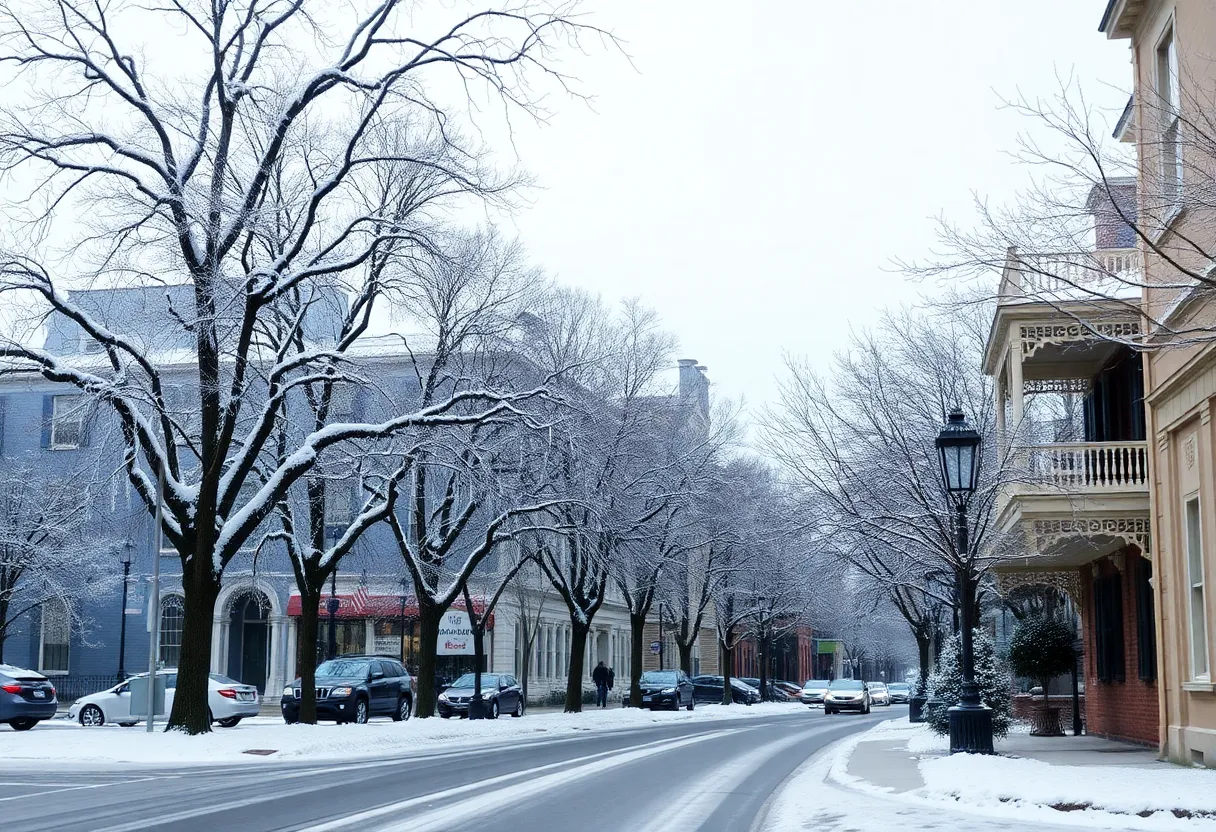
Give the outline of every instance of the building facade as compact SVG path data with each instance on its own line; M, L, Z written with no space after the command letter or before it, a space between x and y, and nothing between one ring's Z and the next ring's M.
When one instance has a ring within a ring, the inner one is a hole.
M1156 645L1150 541L1149 463L1143 403L1144 393L1141 357L1122 342L1140 334L1139 296L1131 292L1101 300L1085 287L1090 275L1117 274L1133 285L1143 270L1130 225L1111 221L1110 202L1095 191L1089 200L1094 222L1095 250L1039 256L1008 252L983 366L995 382L998 442L1011 473L998 501L998 526L1010 556L995 567L998 586L1005 594L1021 587L1047 587L1066 594L1082 618L1087 731L1106 736L1154 744L1158 735ZM1134 181L1114 182L1114 200L1134 209Z
M1146 277L1143 304L1151 345L1144 361L1154 559L1151 593L1162 638L1157 663L1160 675L1158 743L1163 754L1178 763L1216 766L1216 685L1213 680L1216 603L1206 575L1216 575L1216 436L1211 419L1216 395L1216 308L1210 286L1216 241L1216 215L1209 192L1216 173L1210 126L1216 70L1211 49L1216 40L1216 7L1208 0L1109 0L1099 28L1108 38L1128 40L1135 88L1128 121L1129 138L1135 141L1138 161L1138 199Z
M76 388L29 373L0 375L0 465L32 462L38 469L62 474L86 472L91 487L86 511L94 541L81 541L82 553L88 544L92 565L115 576L113 592L49 602L26 613L9 628L4 643L4 661L52 676L64 701L114 685L122 670L128 675L148 669L152 615L160 617L156 659L162 666L175 666L180 655L184 610L180 563L177 552L167 547L155 555L153 519L128 482L119 454L121 445L105 412L84 399ZM296 676L301 663L318 658L300 655L297 636L302 604L287 551L272 542L239 554L225 569L213 620L211 670L257 687L271 703ZM373 526L342 561L332 588L339 604L332 623L338 652L373 652L399 656L414 670L420 650L411 582L390 531ZM486 670L522 676L524 645L521 607L537 624L530 652L529 695L536 702L566 688L571 627L566 608L554 592L539 584L523 592L505 592L491 618L486 640ZM600 660L615 669L618 678L628 679L630 667L630 617L619 593L610 581L605 602L594 619L584 659L586 689L591 690L590 672ZM393 401L409 401L414 370L407 355L379 351L360 359L373 363L376 393ZM88 302L111 311L120 320L164 321L164 311L134 309L158 294L153 290L140 297L127 289L117 298L101 290ZM43 347L55 354L89 355L91 345L63 321L51 320ZM365 418L370 409L386 406L362 390L353 390L336 401L331 417ZM473 667L472 645L439 651L439 675L450 677ZM353 487L325 505L338 523L356 508ZM186 364L161 370L173 386L188 389L193 368ZM698 380L697 399L707 398L705 374L697 368L694 379L681 372L682 385ZM160 556L160 596L150 599L153 559ZM328 646L330 619L323 609L318 639L321 653ZM123 555L130 558L125 604L122 591Z

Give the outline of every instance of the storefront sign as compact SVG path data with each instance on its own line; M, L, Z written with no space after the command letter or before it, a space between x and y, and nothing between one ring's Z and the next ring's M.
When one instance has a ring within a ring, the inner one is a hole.
M468 613L460 610L450 610L443 615L441 620L437 643L437 655L474 655L474 650L472 629Z
M375 635L373 643L373 647L375 654L385 656L396 656L400 654L401 650L401 641L400 636L394 635L385 636L383 635Z

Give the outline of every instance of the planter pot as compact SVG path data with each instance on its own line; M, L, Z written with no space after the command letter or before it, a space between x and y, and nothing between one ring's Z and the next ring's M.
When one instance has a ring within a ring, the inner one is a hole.
M1061 723L1061 709L1057 707L1045 706L1039 706L1032 711L1032 726L1031 736L1065 736Z
M928 699L924 695L910 697L909 702L909 721L912 723L921 723L925 722L925 717L924 710Z

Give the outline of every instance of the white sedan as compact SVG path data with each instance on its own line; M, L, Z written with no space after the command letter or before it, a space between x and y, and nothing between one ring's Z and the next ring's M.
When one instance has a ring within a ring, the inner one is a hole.
M891 706L891 699L885 683L879 682L868 682L867 685L870 691L872 704L882 706Z
M143 721L142 715L132 715L130 686L127 681L106 690L80 698L73 703L68 712L69 718L86 727L97 727L111 721L125 727ZM220 674L210 674L208 698L212 720L222 727L234 727L245 717L257 716L259 709L259 699L256 687L242 684ZM177 673L176 669L159 670L157 675L166 677L165 713L171 710L176 687ZM146 673L138 676L146 677Z

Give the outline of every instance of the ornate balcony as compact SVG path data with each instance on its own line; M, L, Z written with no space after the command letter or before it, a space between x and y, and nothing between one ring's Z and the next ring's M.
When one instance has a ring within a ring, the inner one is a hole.
M1141 255L1136 248L1104 249L1088 252L1024 253L1012 248L1008 252L999 292L1000 303L1089 301L1113 298L1132 300L1139 297L1143 275Z
M1030 449L1030 473L1038 488L1056 490L1073 495L1148 492L1147 443L1143 441L1115 442L1060 443L1036 446Z

